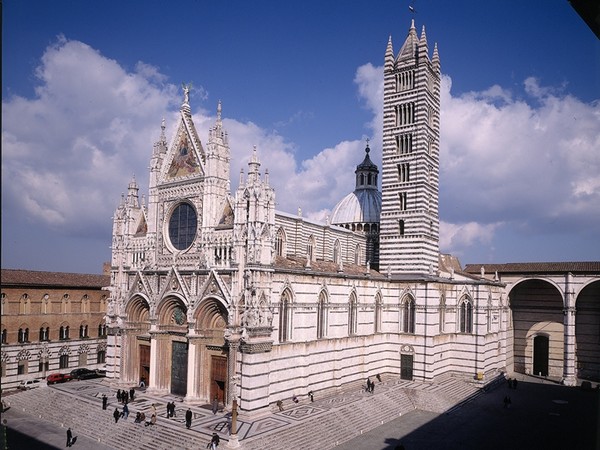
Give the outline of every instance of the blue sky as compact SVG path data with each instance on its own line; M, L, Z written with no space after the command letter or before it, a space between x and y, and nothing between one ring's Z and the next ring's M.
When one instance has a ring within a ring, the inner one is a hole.
M214 123L217 101L222 100L224 122L232 148L232 189L255 144L264 167L269 169L281 211L294 212L301 206L304 216L324 220L336 203L354 188L354 169L364 156L365 138L370 138L373 161L381 163L381 90L383 57L390 34L397 53L414 18L418 33L425 24L430 50L437 41L443 72L440 188L441 250L458 256L462 263L599 260L600 250L600 42L566 0L512 1L312 1L199 1L51 1L5 0L3 4L2 51L2 268L99 273L110 258L112 215L133 174L147 193L149 159L164 116L167 124L167 137L170 141L182 98L181 82L192 83L191 107L201 139L206 142L208 128Z

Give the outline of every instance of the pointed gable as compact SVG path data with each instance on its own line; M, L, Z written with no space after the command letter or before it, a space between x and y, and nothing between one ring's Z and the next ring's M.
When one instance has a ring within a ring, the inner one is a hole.
M141 237L146 236L148 229L147 220L146 222L145 212L142 211L142 213L138 222L134 236L135 237Z
M217 227L220 228L232 228L234 223L234 214L229 197L225 202L225 204L221 216L219 219Z
M205 157L205 153L193 122L187 96L187 94L180 111L181 118L178 127L177 133L165 160L166 163L163 169L163 179L166 180L182 179L204 175L205 171L204 165Z

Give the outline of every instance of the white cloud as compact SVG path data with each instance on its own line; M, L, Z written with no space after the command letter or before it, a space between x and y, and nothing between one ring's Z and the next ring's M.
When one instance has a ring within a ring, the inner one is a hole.
M169 83L159 69L139 61L132 73L84 43L60 38L45 53L36 72L38 83L33 100L15 96L3 100L2 169L3 213L25 215L42 226L59 228L67 235L110 235L110 217L134 172L143 193L147 188L147 169L154 141L158 138L161 118L167 117L169 141L173 135L181 98L180 87ZM450 78L446 76L442 80L441 179L441 250L459 255L476 246L493 246L495 233L510 226L523 230L549 231L565 227L590 233L600 220L600 102L586 104L554 87L541 86L535 78L524 80L524 99L499 86L453 97ZM277 197L277 209L293 213L302 208L304 217L324 220L336 203L354 189L354 171L364 148L364 141L342 141L301 162L296 156L294 143L253 123L234 120L224 104L223 115L232 153L232 191L237 186L241 167L245 172L255 144L264 170L268 169ZM381 164L382 68L367 64L358 68L355 77L359 96L373 116L368 126L372 131L371 158ZM203 143L214 121L214 110L209 112L194 104L194 119ZM206 92L202 86L194 87L192 100L206 99Z

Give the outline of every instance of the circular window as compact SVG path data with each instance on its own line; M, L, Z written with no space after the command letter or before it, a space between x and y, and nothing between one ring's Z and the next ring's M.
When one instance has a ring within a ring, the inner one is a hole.
M182 203L176 207L171 216L169 222L169 238L172 245L178 250L184 250L190 247L195 239L197 226L197 217L195 209L190 204Z

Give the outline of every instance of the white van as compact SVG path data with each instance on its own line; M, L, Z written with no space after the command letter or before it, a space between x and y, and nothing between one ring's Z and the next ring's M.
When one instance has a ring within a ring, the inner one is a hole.
M27 390L36 388L40 386L40 380L38 379L33 379L31 380L25 380L21 381L18 387L18 389L23 390Z

